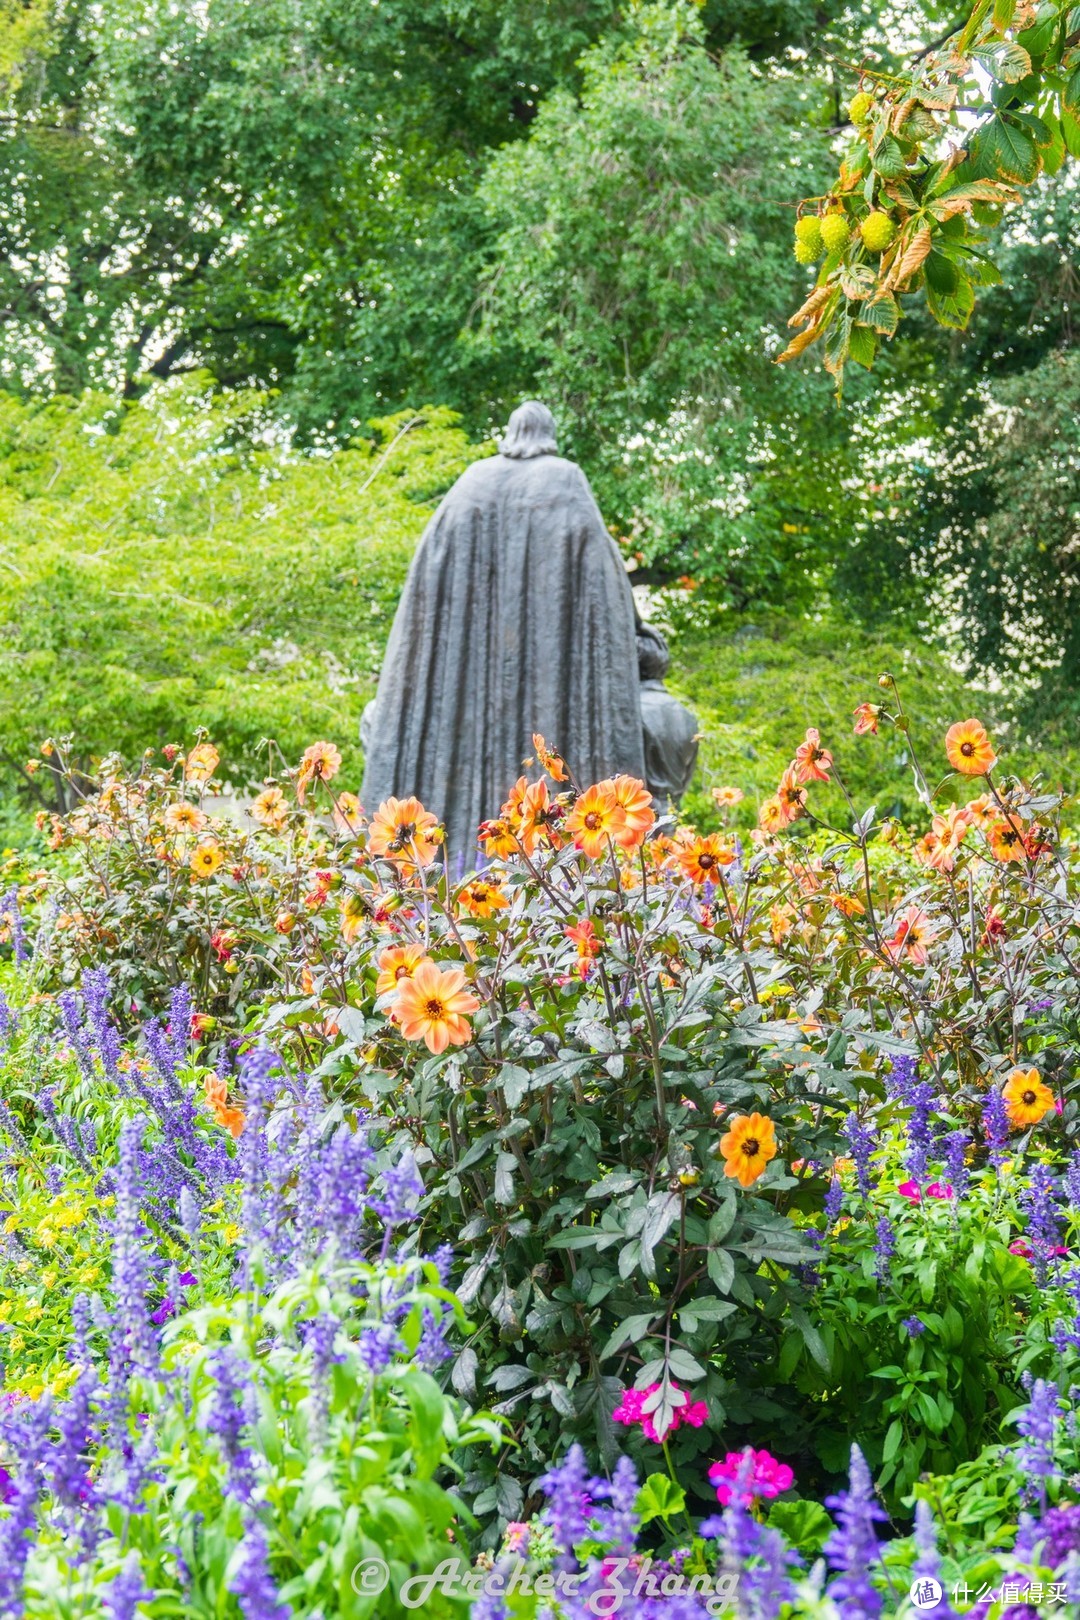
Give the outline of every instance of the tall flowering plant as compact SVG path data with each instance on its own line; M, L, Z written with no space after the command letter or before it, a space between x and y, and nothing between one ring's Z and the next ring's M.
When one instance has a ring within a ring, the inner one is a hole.
M187 1058L187 1040L150 1023L134 1052L117 1039L100 982L69 1005L51 1065L58 1084L40 1112L24 1088L11 1087L0 1111L5 1239L0 1265L7 1316L39 1366L9 1382L0 1415L0 1613L18 1615L166 1613L286 1620L291 1613L354 1612L404 1613L396 1594L414 1568L433 1567L472 1517L445 1485L452 1450L462 1455L500 1438L496 1420L463 1414L436 1379L466 1321L448 1282L449 1254L422 1246L417 1219L424 1188L413 1159L381 1158L364 1120L330 1108L318 1082L291 1075L267 1045L249 1049L233 1081L245 1105L239 1140L216 1120ZM5 1077L27 1041L41 1057L42 1029L15 1032ZM34 1182L49 1194L49 1215L35 1222ZM449 1596L434 1612L465 1615L465 1603Z

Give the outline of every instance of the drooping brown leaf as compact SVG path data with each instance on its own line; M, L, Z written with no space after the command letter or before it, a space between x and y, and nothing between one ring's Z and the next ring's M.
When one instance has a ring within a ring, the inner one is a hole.
M789 318L788 325L792 327L801 325L812 317L828 299L832 290L830 285L826 284L814 289L799 310Z
M902 249L893 265L886 285L895 290L902 290L922 265L931 250L932 240L932 233L930 225L924 224L914 234Z
M820 335L820 326L816 323L796 335L783 351L777 356L775 363L779 364L796 357L813 344Z

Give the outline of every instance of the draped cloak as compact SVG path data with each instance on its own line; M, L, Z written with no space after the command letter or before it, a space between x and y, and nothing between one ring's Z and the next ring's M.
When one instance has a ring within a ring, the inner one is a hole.
M586 478L578 465L552 453L517 459L500 454L471 465L443 499L420 540L393 623L370 721L364 725L368 744L362 798L370 815L388 796L419 798L446 826L449 858L474 855L478 823L496 816L539 732L565 759L582 786L620 772L645 778L633 593L618 549L607 531Z

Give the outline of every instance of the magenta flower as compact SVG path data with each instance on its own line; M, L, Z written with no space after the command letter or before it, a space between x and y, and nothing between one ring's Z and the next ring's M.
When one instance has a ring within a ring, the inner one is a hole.
M693 1427L701 1427L709 1417L707 1403L701 1400L692 1402L688 1399L675 1408L670 1424L663 1433L658 1432L652 1419L659 1403L654 1402L646 1412L645 1406L661 1386L655 1383L643 1390L631 1389L624 1391L620 1404L612 1414L613 1420L630 1426L640 1424L645 1437L655 1443L662 1443L666 1436L686 1424ZM676 1394L687 1394L674 1383L670 1386Z
M757 1498L771 1499L792 1487L794 1480L793 1469L775 1459L768 1451L746 1448L740 1452L729 1452L723 1460L712 1465L708 1472L709 1481L716 1486L718 1500L726 1507L731 1502L737 1483L744 1492L741 1506L749 1506ZM752 1461L752 1469L745 1467L748 1459Z
M935 1181L928 1184L925 1190L927 1197L942 1200L952 1200L955 1196L955 1190L951 1184ZM913 1180L906 1180L898 1185L897 1192L911 1203L919 1203L922 1199L922 1192L917 1182Z

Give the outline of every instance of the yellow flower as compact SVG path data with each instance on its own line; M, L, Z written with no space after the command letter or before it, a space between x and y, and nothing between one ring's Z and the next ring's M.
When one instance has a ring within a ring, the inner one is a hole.
M734 862L735 849L720 833L704 837L699 837L679 850L678 859L683 872L694 884L703 885L707 882L715 884L722 869Z
M741 1115L732 1120L729 1129L719 1143L720 1152L725 1161L725 1176L739 1180L741 1186L747 1188L763 1174L769 1162L777 1153L774 1122L767 1116L755 1112L749 1116Z
M203 782L211 777L219 762L220 756L217 749L210 742L202 742L194 747L188 755L185 764L185 775L190 781Z
M224 858L219 845L211 840L199 845L193 853L190 863L190 869L198 878L207 878L213 875L221 865Z
M947 756L954 769L965 775L976 776L985 775L996 763L996 757L984 727L975 718L953 724L946 734L945 745Z
M1004 1099L1009 1120L1014 1129L1021 1129L1036 1124L1048 1113L1054 1110L1056 1105L1054 1095L1041 1079L1037 1069L1032 1068L1028 1070L1016 1069L1009 1076L1002 1094Z
M722 786L711 789L711 795L715 804L720 808L729 808L735 806L743 800L744 796L743 790L734 786Z
M273 831L281 830L286 823L288 812L288 804L280 786L271 786L264 789L253 801L250 808L251 817Z

